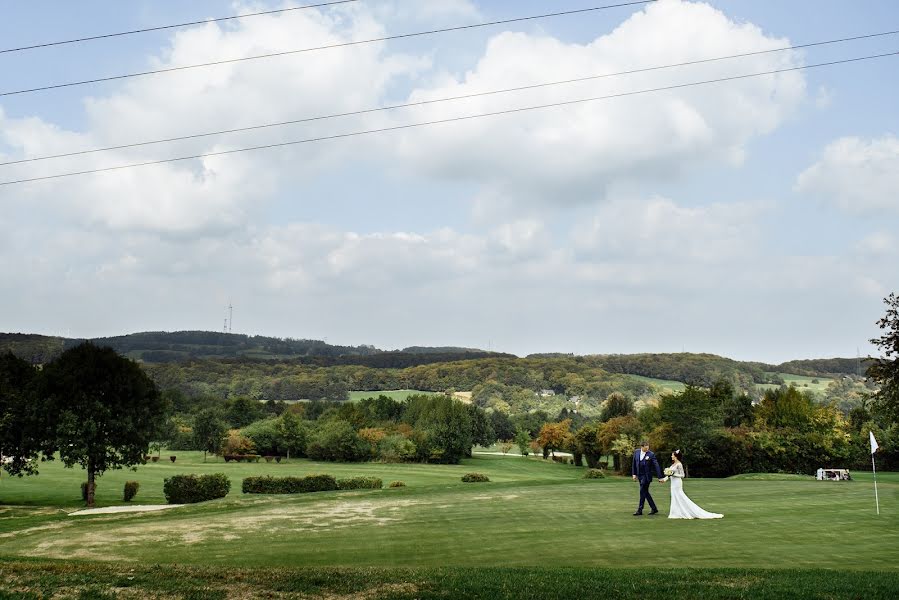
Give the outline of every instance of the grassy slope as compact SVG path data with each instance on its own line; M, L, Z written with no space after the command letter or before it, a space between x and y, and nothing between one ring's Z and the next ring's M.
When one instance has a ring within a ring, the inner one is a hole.
M376 398L381 395L383 395L397 401L404 401L408 396L412 395L421 394L434 395L435 392L412 390L389 390L385 391L349 391L349 402L355 402L372 397Z
M660 388L660 391L678 393L682 392L686 388L686 384L678 381L652 378L639 375L630 374L626 376L640 381L652 384Z
M0 481L0 503L32 504L27 507L0 507L0 553L9 556L127 561L132 564L167 563L253 567L374 567L395 568L568 566L594 568L633 566L646 559L654 568L666 565L665 557L678 556L677 565L694 568L826 568L898 572L899 558L899 474L885 473L879 476L882 515L875 516L869 475L857 474L857 482L837 483L796 480L687 480L686 492L705 508L726 513L722 521L673 521L663 518L632 518L637 488L626 478L584 481L578 468L516 457L477 457L459 466L358 464L340 465L294 461L290 464L202 464L200 455L180 452L179 462L143 466L135 473L109 473L100 480L100 504L114 503L126 477L143 482L137 503L161 502L161 479L170 473L226 471L235 481L230 497L219 501L155 513L68 517L65 511L77 507L78 485L84 474L47 464L37 478ZM240 495L238 479L251 474L303 474L324 471L339 476L370 475L406 481L408 488L274 497ZM475 470L490 475L492 483L461 484L460 475ZM668 512L667 487L652 486L662 511Z
M794 385L802 391L810 391L816 394L823 394L833 379L825 377L809 377L785 373L776 373L782 377L786 385ZM776 389L781 386L774 384L757 384L756 387L762 390L772 389Z

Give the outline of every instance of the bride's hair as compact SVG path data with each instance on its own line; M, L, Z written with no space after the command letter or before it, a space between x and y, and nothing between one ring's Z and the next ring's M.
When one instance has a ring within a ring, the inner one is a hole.
M678 461L683 462L683 453L682 451L678 449L673 452L673 454Z

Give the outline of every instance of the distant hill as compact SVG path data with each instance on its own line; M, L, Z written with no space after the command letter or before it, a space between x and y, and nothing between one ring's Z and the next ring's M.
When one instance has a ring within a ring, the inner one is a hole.
M348 346L332 345L320 340L281 338L203 331L180 331L176 332L142 332L119 336L91 339L98 345L110 346L125 356L148 363L167 363L199 360L286 361L317 366L361 365L376 368L405 368L428 364L494 357L515 358L514 355L453 346L410 346L401 350L385 351L370 345ZM776 365L735 360L711 354L678 353L658 354L612 354L577 357L569 353L552 352L528 355L532 359L563 359L588 360L611 373L626 374L706 386L723 376L749 384L780 384L784 382L778 373L817 377L863 374L870 363L870 359L840 358L795 360ZM20 333L0 333L0 352L9 351L36 364L46 363L66 349L85 340Z
M125 356L148 363L165 363L204 359L288 360L323 366L347 364L360 364L377 367L405 367L438 362L495 356L512 356L467 348L414 346L398 351L384 351L370 345L348 346L332 345L320 340L280 338L202 331L180 331L176 332L143 332L114 337L92 338L94 344L111 347ZM36 364L46 363L64 350L86 340L17 333L0 333L0 352L9 351Z
M0 333L0 353L11 352L21 358L29 361L33 364L44 364L59 354L64 350L66 341L64 338L34 334L10 333Z
M864 376L867 369L875 360L864 358L830 358L828 359L814 359L789 361L777 366L777 370L782 372L811 377L841 375L859 375Z

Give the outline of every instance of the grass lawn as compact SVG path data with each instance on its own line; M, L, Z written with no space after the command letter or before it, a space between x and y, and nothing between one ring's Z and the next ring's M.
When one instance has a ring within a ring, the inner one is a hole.
M214 591L224 580L289 596L298 590L368 598L530 597L527 590L543 590L538 597L580 598L606 594L633 598L806 597L800 591L818 590L825 597L888 597L899 581L899 473L878 473L881 515L876 516L870 474L855 473L853 482L818 482L808 478L757 475L726 479L687 479L685 491L704 508L726 514L721 521L680 521L659 517L632 517L638 490L628 477L582 480L583 469L533 458L478 456L457 466L316 463L301 459L282 464L202 462L202 453L179 452L177 461L144 465L136 471L107 472L99 481L98 505L121 504L122 485L127 478L142 482L134 504L162 503L162 478L177 473L226 472L232 479L232 491L226 499L164 511L74 517L67 514L80 507L79 489L84 473L45 463L37 477L0 480L0 598L42 597L5 595L4 590L32 589L84 573L85 584L120 589L124 581L138 581L149 595L181 589L175 597L191 597L188 588L204 589L204 598L229 597ZM245 496L240 493L240 479L251 474L300 475L325 472L339 477L363 475L406 481L406 488L322 493L291 496ZM463 484L460 475L474 470L489 475L491 483ZM656 484L651 488L664 515L668 508L668 486ZM153 564L180 565L154 571ZM106 561L102 569L87 561ZM823 576L814 569L833 569Z

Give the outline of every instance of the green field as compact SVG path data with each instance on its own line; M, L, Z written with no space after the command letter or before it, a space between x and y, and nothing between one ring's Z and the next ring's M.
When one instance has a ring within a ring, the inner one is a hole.
M108 580L108 588L120 585L122 573L133 573L148 586L180 585L166 579L179 572L193 584L215 579L209 567L221 567L229 579L243 572L245 582L261 576L259 569L273 569L269 582L285 577L307 591L330 580L329 593L356 593L344 587L366 574L381 591L363 597L455 597L447 589L481 582L463 596L509 597L527 581L535 590L553 583L582 598L586 590L627 589L637 581L670 576L663 571L635 576L621 567L660 569L675 566L688 570L670 574L677 590L657 595L641 590L630 597L691 597L687 592L709 584L706 597L732 597L731 578L738 589L788 589L791 581L807 580L814 589L814 569L833 569L857 590L868 585L871 597L890 597L884 591L899 582L899 473L878 474L882 515L876 516L870 474L856 473L854 482L818 482L805 477L745 476L729 479L687 479L686 492L703 507L726 514L721 521L680 521L657 517L633 518L637 488L627 477L582 480L583 469L534 458L479 456L454 466L407 464L329 464L294 459L289 463L202 463L202 453L179 452L177 461L144 465L136 471L109 472L98 481L98 506L122 504L120 494L126 478L142 482L135 504L162 503L162 478L177 473L226 472L232 479L232 492L226 499L159 512L68 516L81 505L78 488L85 474L51 463L42 465L39 477L0 480L0 563L13 582L33 577L50 585L56 571L93 573L91 584ZM325 472L340 477L363 475L406 481L406 488L322 493L292 496L243 496L239 480L252 474L297 475ZM668 512L668 487L656 483L652 488L663 514ZM473 470L489 475L491 483L463 484L460 476ZM107 561L114 566L97 570L88 563L56 566L60 560ZM825 587L832 597L854 597L849 589ZM152 564L181 565L178 570L151 571ZM441 594L421 594L438 580ZM496 582L508 580L505 594L496 591ZM800 569L800 575L783 575L783 568Z
M664 392L680 393L686 389L686 384L678 381L659 379L632 374L628 374L627 377L654 385Z
M367 398L383 395L397 401L404 401L410 395L423 394L434 395L435 392L415 390L390 390L386 391L349 391L349 402L355 402Z
M825 377L810 377L785 373L768 373L779 375L784 381L787 386L793 385L803 391L810 391L816 394L823 394L833 379ZM776 389L781 386L777 384L757 384L757 388L763 390Z

